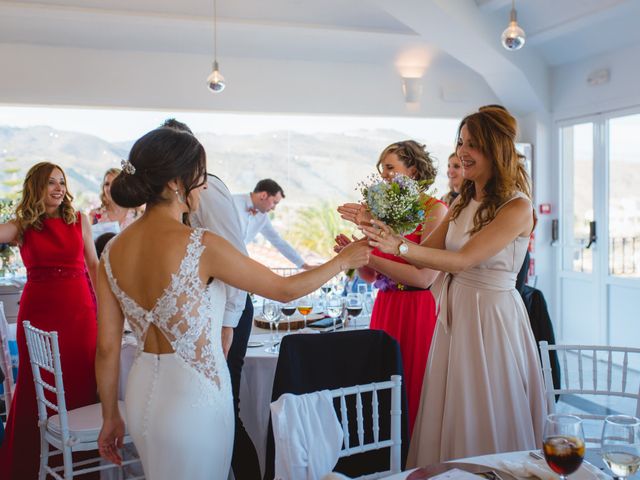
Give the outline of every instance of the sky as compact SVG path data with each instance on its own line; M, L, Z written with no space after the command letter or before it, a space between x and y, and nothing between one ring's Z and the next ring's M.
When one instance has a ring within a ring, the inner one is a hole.
M56 129L92 134L111 142L115 142L135 139L162 123L166 118L173 117L188 124L194 132L213 132L219 134L254 134L277 130L293 129L298 132L308 134L329 132L343 133L360 129L392 128L401 131L413 138L450 139L452 146L455 140L450 133L457 128L458 120L452 119L434 119L387 117L311 116L293 115L214 113L84 108L17 107L7 106L0 106L0 125L16 127L26 127L40 125L50 126Z

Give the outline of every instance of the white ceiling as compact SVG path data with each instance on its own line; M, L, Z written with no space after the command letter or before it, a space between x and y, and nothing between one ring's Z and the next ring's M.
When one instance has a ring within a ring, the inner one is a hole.
M640 29L634 26L640 16L640 0L516 0L519 21L528 34L526 48L517 52L506 52L500 47L499 38L508 21L511 0L218 0L218 56L222 61L226 57L271 59L318 62L412 66L423 70L429 66L465 65L481 75L500 98L522 110L547 107L548 68L634 44L640 44ZM22 0L13 2L0 0L0 43L80 47L109 50L164 52L213 55L213 0Z
M640 2L636 0L516 0L515 4L520 25L524 28L527 34L527 47L537 51L549 65L557 65L571 62L624 47L640 44L640 30L637 25L640 18ZM475 0L482 13L507 20L511 6L511 0Z

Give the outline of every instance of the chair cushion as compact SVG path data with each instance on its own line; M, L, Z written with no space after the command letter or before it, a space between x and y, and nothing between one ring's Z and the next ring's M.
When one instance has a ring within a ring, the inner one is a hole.
M67 413L69 432L70 436L74 437L78 442L96 442L102 425L102 416L101 403L97 403L68 411ZM49 417L47 424L47 430L52 434L59 437L62 435L62 431L59 414ZM118 400L118 406L121 414L124 419L124 402Z

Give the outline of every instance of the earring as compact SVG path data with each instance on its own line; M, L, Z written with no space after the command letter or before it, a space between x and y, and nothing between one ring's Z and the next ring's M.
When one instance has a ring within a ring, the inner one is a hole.
M184 195L183 195L178 191L180 190L175 190L175 193L177 197L179 202L183 204L185 203L185 199Z

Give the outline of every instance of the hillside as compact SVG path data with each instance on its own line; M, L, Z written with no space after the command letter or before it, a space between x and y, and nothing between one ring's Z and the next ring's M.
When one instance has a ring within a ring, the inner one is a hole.
M364 130L340 134L324 134L310 135L284 131L276 131L255 135L219 135L209 132L199 132L195 135L202 141L208 156L208 169L222 178L233 192L248 192L259 179L271 177L283 185L289 206L313 203L320 199L343 201L356 199L355 185L373 171L380 151L394 141L407 138L406 134L392 130ZM75 132L56 130L50 127L17 128L0 126L0 150L4 159L15 158L16 162L3 161L0 170L0 199L10 191L9 183L21 182L30 166L41 161L50 161L62 165L69 178L70 188L81 204L96 200L103 172L110 167L119 166L121 158L126 158L133 141L110 143L99 137ZM446 162L450 145L429 145L429 149ZM6 171L15 165L16 171Z

